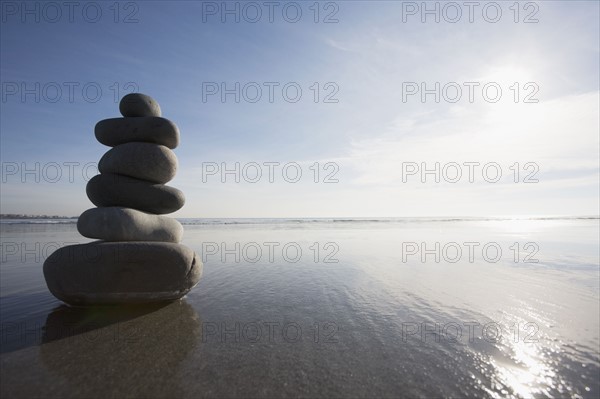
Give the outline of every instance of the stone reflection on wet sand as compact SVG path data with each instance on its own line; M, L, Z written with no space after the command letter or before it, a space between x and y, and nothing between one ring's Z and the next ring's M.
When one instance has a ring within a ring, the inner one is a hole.
M200 320L198 315L185 299L170 303L147 306L77 308L60 305L49 314L43 328L41 345L8 354L2 358L3 376L13 383L2 384L2 397L31 397L54 396L48 389L54 390L54 395L80 397L115 397L182 396L181 387L184 383L179 375L180 364L196 347L200 339Z

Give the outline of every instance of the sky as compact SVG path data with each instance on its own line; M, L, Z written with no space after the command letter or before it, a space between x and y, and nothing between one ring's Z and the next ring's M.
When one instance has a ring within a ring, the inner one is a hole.
M164 116L179 125L182 143L174 150L179 160L178 174L169 184L185 192L186 204L174 217L353 217L599 215L599 166L599 3L595 1L481 2L471 8L463 2L338 1L334 2L194 2L190 1L78 2L1 2L0 61L1 82L0 151L2 166L0 212L76 216L93 205L85 195L85 184L97 171L97 162L109 148L95 141L93 128L100 119L119 117L118 99L131 91L146 93L158 100Z

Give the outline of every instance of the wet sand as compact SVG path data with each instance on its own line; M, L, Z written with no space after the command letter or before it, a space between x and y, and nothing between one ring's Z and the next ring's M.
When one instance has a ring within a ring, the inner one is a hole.
M201 282L185 299L167 304L138 307L71 308L61 304L46 291L41 270L45 248L62 243L85 242L71 225L2 225L3 258L1 271L2 349L0 368L2 397L332 397L464 396L491 397L544 395L598 397L599 352L598 257L598 219L593 220L384 223L366 222L296 224L186 225L184 243L204 255L205 269ZM408 256L413 242L435 248L435 243L466 242L496 243L504 253L495 263L476 250L471 261L465 252L457 262L450 251L423 257L421 253ZM537 263L521 262L534 251L522 246L528 242L538 244ZM509 248L518 242L519 252Z

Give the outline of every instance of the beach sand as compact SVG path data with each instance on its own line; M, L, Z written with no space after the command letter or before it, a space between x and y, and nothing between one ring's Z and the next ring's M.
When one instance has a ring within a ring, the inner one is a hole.
M340 397L523 396L542 395L597 397L599 393L599 294L598 219L582 220L396 221L256 221L227 224L187 221L183 242L202 255L205 266L202 280L182 301L143 307L73 308L61 304L46 289L41 269L44 259L58 246L89 241L78 235L74 224L2 224L1 302L2 350L0 357L1 397ZM500 248L502 255L497 259L494 251ZM463 250L457 260L456 248Z

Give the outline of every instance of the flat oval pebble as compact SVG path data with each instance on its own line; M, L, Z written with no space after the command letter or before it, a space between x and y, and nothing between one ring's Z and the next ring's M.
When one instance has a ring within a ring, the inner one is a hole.
M202 274L203 264L193 250L181 244L148 242L99 242L61 247L49 256L44 263L43 270L48 288L55 297L71 305L83 305L154 302L178 299L188 293L198 282Z
M150 214L133 209L120 207L103 207L88 209L82 213L77 222L77 228L80 234L86 237L108 241L149 241L172 242L177 243L181 241L183 233L183 227L177 220L164 216Z
M122 175L107 173L102 173L95 176L87 183L86 190L87 196L93 204L99 207L111 207L116 206L130 208L154 214L165 214L174 212L182 208L185 202L184 194L176 188L133 178Z
M147 143L136 142L117 145L103 155L98 164L98 168L101 173L114 173L162 184L171 180L176 174L178 162L174 152L168 148L162 145Z
M124 117L147 117L152 116L161 117L161 110L158 102L149 96L141 93L131 93L124 96L121 100L119 106L119 110Z
M103 120L97 123L94 130L96 138L101 143L113 147L123 143L134 142L144 142L160 144L172 149L176 148L179 143L179 129L174 123L167 119L159 117L138 117L136 118L113 118Z

